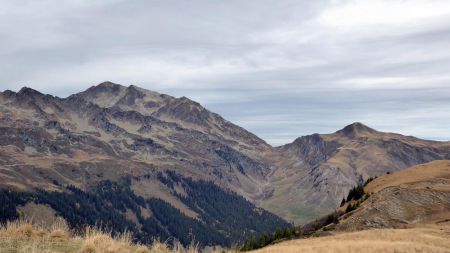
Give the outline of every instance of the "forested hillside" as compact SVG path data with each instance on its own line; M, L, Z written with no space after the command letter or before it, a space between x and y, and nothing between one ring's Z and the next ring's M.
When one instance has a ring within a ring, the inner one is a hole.
M173 190L173 194L177 194L184 204L199 215L195 218L187 216L167 202L158 198L146 199L135 194L130 188L131 180L141 180L137 178L128 178L118 183L109 181L102 181L87 192L72 186L66 186L63 192L38 190L29 193L4 190L0 190L0 198L2 205L0 209L0 222L20 218L16 208L29 202L33 202L50 206L59 215L65 219L73 229L80 231L87 225L98 226L106 230L111 230L117 233L129 231L133 234L135 240L144 243L150 243L154 237L165 240L171 237L178 238L182 244L186 245L195 240L203 245L222 245L229 246L240 241L250 235L257 235L279 228L289 227L291 225L278 217L262 209L257 208L252 204L240 196L232 192L223 190L211 182L197 181L182 177L171 171L166 174L158 174L158 179ZM184 195L176 193L175 186L185 191Z

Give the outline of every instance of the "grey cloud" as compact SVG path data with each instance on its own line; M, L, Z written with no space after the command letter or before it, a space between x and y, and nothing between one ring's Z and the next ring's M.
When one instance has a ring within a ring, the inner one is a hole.
M289 142L299 136L316 132L332 132L351 122L360 121L379 129L434 139L449 140L450 119L450 54L448 30L450 26L450 11L444 1L435 1L436 6L442 6L439 17L407 17L408 22L374 25L358 23L340 30L339 24L326 24L321 21L324 13L353 4L364 4L364 1L302 1L295 0L271 1L107 1L0 1L0 85L0 89L17 89L25 85L59 96L67 96L105 80L134 85L178 96L188 96L235 123L239 124L275 145ZM418 4L422 1L402 1L406 5ZM393 2L378 0L381 5Z

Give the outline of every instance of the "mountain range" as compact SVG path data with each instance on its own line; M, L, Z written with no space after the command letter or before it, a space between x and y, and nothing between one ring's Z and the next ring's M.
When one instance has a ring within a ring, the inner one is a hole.
M277 226L286 226L290 221L299 224L315 219L336 209L352 187L362 183L369 178L435 160L450 159L450 142L429 141L393 133L380 132L360 123L353 123L332 134L316 134L300 137L291 143L278 147L273 147L255 135L206 109L198 103L185 97L178 98L143 89L132 85L127 87L110 82L105 82L65 98L47 95L26 87L17 92L7 90L0 94L0 187L9 191L28 193L39 191L49 193L82 192L87 196L107 198L110 194L101 190L118 193L131 204L123 207L115 206L113 198L106 205L113 205L125 219L143 229L146 225L146 217L156 217L152 224L161 230L147 233L171 236L170 223L156 213L159 207L171 208L178 214L201 227L227 223L217 217L231 215L231 211L219 214L215 206L220 206L218 196L242 207L238 213L273 220L269 227L257 227L258 231L270 230ZM57 209L44 193L37 197L21 197L22 204L34 201ZM232 238L237 238L224 225L223 229ZM211 237L209 241L223 243ZM146 204L141 201L152 201Z

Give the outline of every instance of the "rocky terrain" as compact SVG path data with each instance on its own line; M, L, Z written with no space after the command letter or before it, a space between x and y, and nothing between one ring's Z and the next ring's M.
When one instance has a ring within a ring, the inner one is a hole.
M199 213L179 199L185 193L182 187L171 188L158 176L172 170L185 178L210 181L225 190L230 190L244 197L253 203L282 217L286 220L300 223L310 220L334 210L351 188L369 177L401 170L410 166L440 159L450 159L450 143L420 140L416 138L390 133L379 132L360 123L354 123L332 134L315 134L298 138L293 143L278 147L271 146L253 134L209 111L196 102L184 97L177 98L131 86L127 87L109 82L105 82L63 99L47 95L26 87L17 92L5 91L0 94L0 187L19 191L32 191L37 188L49 191L63 191L65 186L71 185L88 192L105 180L118 181L129 177L132 192L145 199L160 198L189 217L198 217Z

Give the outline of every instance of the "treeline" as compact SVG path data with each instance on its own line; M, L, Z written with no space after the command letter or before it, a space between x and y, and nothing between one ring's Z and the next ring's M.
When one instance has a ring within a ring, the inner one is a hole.
M31 195L26 193L18 192L11 191L6 189L0 189L0 223L4 223L10 220L15 220L19 218L19 216L16 210L17 206L26 204L27 202L31 200Z
M130 189L127 183L120 184L108 181L104 181L94 188L92 193L83 191L72 186L67 186L64 192L49 192L38 190L33 193L23 193L1 190L0 195L2 202L0 210L0 220L4 222L19 218L16 211L17 207L31 201L36 203L49 205L59 216L63 217L76 232L81 232L87 225L99 227L106 231L110 231L114 234L126 231L132 233L135 241L142 243L149 243L156 238L164 241L173 237L178 239L182 244L187 245L193 240L204 245L230 245L231 241L215 230L209 227L198 220L183 215L180 211L164 201L159 199L146 200L135 195ZM127 210L131 210L136 216L141 228L135 223L127 219L126 214ZM149 208L153 215L145 219L140 208Z
M200 242L204 245L230 245L230 240L218 231L201 222L198 220L185 216L177 209L172 207L171 205L164 201L159 199L151 199L149 202L152 211L156 218L167 230L167 235L178 239L183 245L187 245L194 241L196 242ZM165 241L170 237L163 237Z
M86 225L97 226L115 233L130 231L133 235L136 242L147 243L156 238L163 240L174 238L178 239L182 244L187 245L194 240L202 245L219 245L228 246L242 242L242 238L252 235L256 236L273 231L278 227L291 227L288 223L276 216L266 211L259 209L239 195L222 189L211 182L195 181L189 178L184 178L173 172L168 172L164 174L158 174L156 178L165 183L182 202L199 215L198 220L185 215L177 209L161 199L145 199L134 194L130 187L131 179L125 179L120 182L102 181L87 192L72 186L68 186L61 192L50 192L38 190L32 193L26 193L4 190L0 190L0 222L17 219L18 215L16 211L17 207L32 201L36 203L49 205L60 216L66 219L70 226L76 231L83 229ZM183 196L175 192L175 185L183 187L187 195ZM132 213L136 216L136 220L132 221L127 218L127 214ZM152 215L148 216L143 214L143 210L149 210Z
M242 246L238 249L241 251L248 251L258 249L264 247L273 243L279 241L292 238L297 237L301 234L301 230L300 227L289 227L283 229L279 228L275 230L276 231L272 234L266 233L261 234L259 237L252 236L244 242Z
M225 242L220 245L230 245L233 243L241 243L244 238L253 235L255 236L272 231L279 227L284 228L289 228L293 226L279 217L263 209L258 208L253 204L235 193L221 188L211 182L201 180L197 181L190 178L185 178L178 175L173 171L167 171L165 175L158 175L159 180L173 189L174 185L181 187L185 190L186 195L178 194L174 189L172 193L178 197L183 203L196 213L200 215L200 219L213 231L221 231L221 236Z
M341 207L345 205L346 203L350 202L347 206L345 212L350 212L357 209L360 205L360 203L370 197L370 193L366 193L364 189L365 185L366 186L372 181L378 177L370 177L363 183L365 184L360 184L352 188L349 192L347 198L344 198L341 203Z
M331 224L339 224L339 217L344 213L336 211L328 215L321 218L317 219L302 226L297 226L283 229L277 228L274 232L270 233L264 233L258 237L253 236L249 238L238 248L242 251L248 251L258 249L269 245L275 243L286 240L297 238L302 238L310 236L314 234L321 229L325 230L326 227Z

